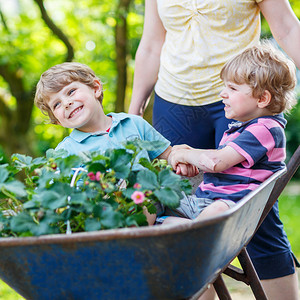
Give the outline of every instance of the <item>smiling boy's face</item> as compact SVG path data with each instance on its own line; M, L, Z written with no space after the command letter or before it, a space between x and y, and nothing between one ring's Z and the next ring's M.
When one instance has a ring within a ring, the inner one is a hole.
M78 81L72 82L57 93L50 94L48 104L53 114L60 125L66 128L74 128L86 132L93 132L99 130L98 128L99 121L104 115L101 104L98 99L102 92L102 87L99 81L95 80L95 87L93 88L89 87L89 86Z

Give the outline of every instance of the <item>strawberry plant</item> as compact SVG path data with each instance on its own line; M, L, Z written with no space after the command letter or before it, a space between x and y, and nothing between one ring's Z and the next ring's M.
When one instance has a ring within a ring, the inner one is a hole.
M189 181L175 174L165 161L161 160L150 161L139 154L143 151L152 151L161 146L160 142L148 142L137 140L131 142L127 142L122 149L108 149L104 153L96 152L67 156L65 151L48 150L45 157L34 158L19 154L14 154L9 163L0 164L0 228L2 237L15 236L26 236L89 231L115 228L144 226L148 224L144 212L146 208L150 214L156 213L155 202L174 208L179 206L182 191L188 193L192 190Z

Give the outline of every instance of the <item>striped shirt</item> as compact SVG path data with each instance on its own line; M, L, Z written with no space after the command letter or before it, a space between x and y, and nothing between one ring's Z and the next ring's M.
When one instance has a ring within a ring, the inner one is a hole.
M230 125L230 129L225 132L219 146L219 149L229 145L245 158L244 161L220 173L212 173L204 172L203 181L199 186L196 192L197 197L213 199L228 199L236 202L242 198L251 191L257 188L260 184L277 171L285 167L284 161L285 159L285 138L284 129L286 121L282 115L260 117L244 123L237 122Z

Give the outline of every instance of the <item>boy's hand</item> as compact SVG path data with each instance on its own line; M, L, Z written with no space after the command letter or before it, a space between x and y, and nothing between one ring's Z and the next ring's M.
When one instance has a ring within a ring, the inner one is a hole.
M174 146L168 158L168 162L176 172L177 173L179 173L180 171L179 170L182 169L181 171L183 172L187 172L186 171L184 167L185 166L189 164L185 157L187 152L189 152L190 151L186 148L183 148L175 146ZM179 168L178 172L177 172L177 168L179 165Z
M190 164L197 167L201 170L214 173L223 171L244 161L245 161L245 157L238 153L233 147L227 146L219 150L211 150L195 149L185 145L181 145L173 147L168 160L169 164L177 171L177 166L184 164Z
M182 149L195 149L190 146L185 144L179 144L181 145L176 145L172 147L172 151L176 151Z
M198 168L185 160L185 153L194 148L184 144L182 145L176 145L172 147L172 150L168 158L168 162L176 172L176 174L177 174L190 177L196 176L199 172Z
M198 168L197 167L193 165L188 163L184 163L178 162L178 166L174 167L171 163L170 158L172 151L178 151L182 149L184 151L186 151L188 149L194 149L187 145L177 145L172 147L170 146L159 156L157 157L159 158L168 160L168 162L173 168L176 172L176 174L182 175L184 176L191 177L196 176L199 172Z
M193 177L199 174L199 170L196 166L189 164L187 164L179 163L176 168L176 170L175 168L176 174L189 177Z

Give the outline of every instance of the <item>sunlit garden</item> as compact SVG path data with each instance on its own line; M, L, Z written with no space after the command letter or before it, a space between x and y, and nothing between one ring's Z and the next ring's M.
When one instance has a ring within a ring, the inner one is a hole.
M89 0L85 1L59 0L0 0L0 34L1 38L0 53L0 163L8 167L6 171L0 170L3 177L16 171L7 164L21 160L20 165L32 158L44 157L47 150L55 148L58 143L70 133L69 129L50 124L48 119L33 103L36 86L42 72L54 65L69 61L76 61L86 64L92 68L102 81L104 93L103 109L106 114L112 112L127 112L131 98L136 53L143 31L145 0L105 0L101 1ZM126 217L114 214L114 218L108 216L106 225L118 219L126 227L145 225L146 220L143 214L143 209L135 203L128 204L136 187L132 179L132 169L124 171L124 165L132 162L140 150L130 145L133 156L129 158L123 153L110 153L101 160L108 162L104 167L103 183L96 187L92 176L101 176L93 168L98 162L93 161L93 157L88 161L75 162L79 164L87 163L91 171L80 178L87 184L79 188L85 198L78 198L81 204L91 198L87 191L87 186L93 188L94 195L103 191L105 185L111 197L116 197L118 204L117 210ZM300 260L300 172L299 169L280 197L279 201L280 215L295 255ZM288 122L285 130L287 142L287 161L300 144L300 73L297 69L298 85L296 89L298 103L286 118ZM32 196L44 177L49 179L50 174L59 177L53 164L53 157L47 160L41 160L36 163L28 162L28 167L17 171L28 172L27 183L32 184L27 191ZM173 177L175 183L168 182L169 197L160 193L160 185L155 191L150 190L148 200L149 211L153 210L150 200L163 198L169 206L179 201L178 191L187 187ZM160 162L155 161L152 165L144 161L143 166L150 172L139 177L147 184L154 175L160 178L175 176L173 172ZM85 212L81 211L75 223L71 224L78 232L87 227L91 231L100 229L100 225ZM59 218L66 214L60 206L48 206L59 214L49 216L59 225L52 231L36 231L36 235L52 233L62 233L65 229L65 222ZM0 299L9 300L24 299L0 279ZM124 178L128 179L130 194L108 189ZM272 38L271 31L266 21L262 16L262 38ZM143 117L151 124L152 114L153 97L151 97L148 108ZM299 20L300 17L300 2L295 0L289 1ZM31 235L24 228L23 223L19 222L17 228L21 228L16 236ZM25 190L19 191L19 187L12 189L12 199L14 192L26 194ZM112 170L115 166L121 171L118 175ZM138 216L130 216L134 207ZM0 192L0 199L5 197L3 188ZM63 174L65 161L59 166ZM118 228L112 224L101 228ZM67 180L62 176L59 180L63 184ZM13 207L17 207L21 203L16 202ZM33 177L36 182L29 182ZM52 171L46 174L43 170ZM54 193L60 193L59 188ZM23 181L26 176L22 173ZM37 170L41 173L34 174Z

